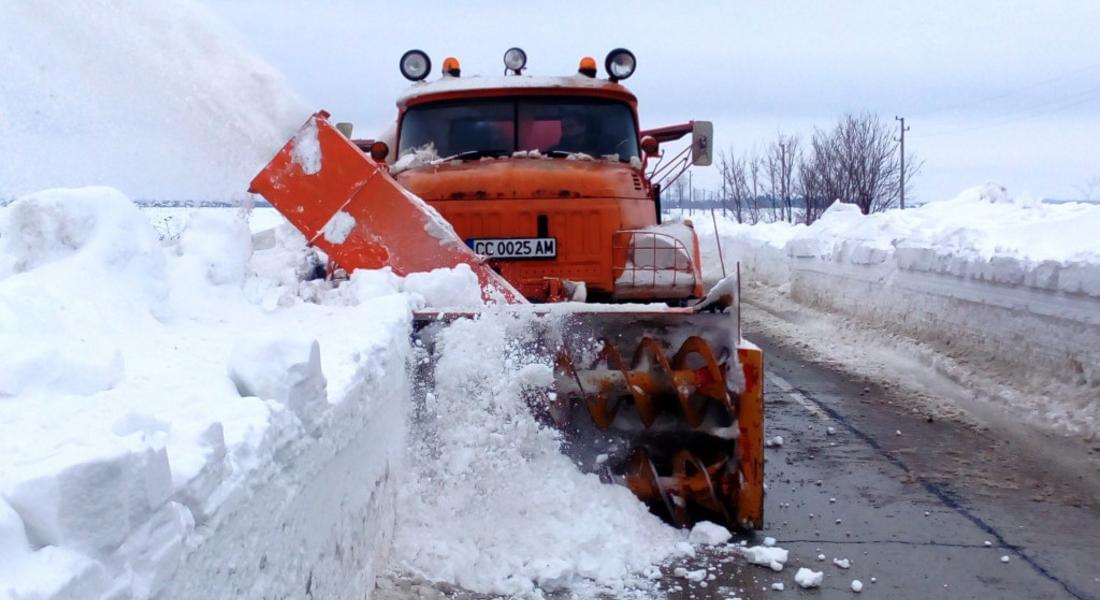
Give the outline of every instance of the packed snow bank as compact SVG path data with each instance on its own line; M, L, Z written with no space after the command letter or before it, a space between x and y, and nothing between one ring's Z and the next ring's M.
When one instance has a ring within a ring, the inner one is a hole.
M309 253L302 237L284 226L268 250L253 249L243 213L221 211L196 214L175 244L164 247L145 216L122 194L106 187L38 192L0 209L0 597L151 597L296 596L309 589L316 597L366 597L389 550L395 512L396 476L403 458L408 388L405 367L413 297L400 292L400 281L388 272L362 272L338 290L323 281L303 281Z
M5 44L0 56L0 198L0 203L45 187L86 185L95 182L110 182L133 198L188 199L243 199L249 180L310 113L290 90L281 75L242 47L228 27L196 0L154 2L120 0L104 3L0 2L0 32Z
M1038 417L1038 421L1066 431L1094 435L1100 432L1100 278L1100 206L1081 204L1049 205L1010 196L1002 187L991 185L969 189L953 199L864 217L853 205L835 204L812 226L777 224L751 226L719 221L718 231L727 263L740 259L746 280L789 289L791 298L916 338L951 356L964 356L968 364L1005 382L1002 399ZM698 219L707 277L717 278L717 250L710 219Z
M557 431L540 426L525 402L525 393L553 383L552 352L540 352L527 317L487 315L477 320L461 320L435 333L436 364L422 375L427 386L410 452L410 481L400 490L395 567L431 581L447 582L475 592L509 595L535 594L566 588L583 596L616 595L646 583L645 573L657 574L657 562L684 549L686 536L655 518L624 486L603 485L595 474L584 474L560 451Z

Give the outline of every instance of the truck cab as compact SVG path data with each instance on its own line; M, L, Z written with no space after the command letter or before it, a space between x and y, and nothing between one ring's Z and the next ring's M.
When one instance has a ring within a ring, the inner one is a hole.
M430 204L453 226L461 238L529 300L648 301L679 303L702 296L698 243L689 223L660 224L658 189L646 174L647 160L655 154L655 140L645 140L650 153L644 152L635 96L620 83L584 74L583 63L581 73L562 77L534 77L516 74L496 78L461 77L457 68L444 69L444 77L431 83L415 82L397 101L398 114L390 171L401 185Z

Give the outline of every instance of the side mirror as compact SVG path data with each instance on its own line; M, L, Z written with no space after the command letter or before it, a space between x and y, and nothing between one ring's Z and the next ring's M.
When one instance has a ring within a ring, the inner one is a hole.
M351 140L353 128L353 123L347 122L338 122L335 126L337 130L347 138Z
M696 166L709 166L712 164L713 144L712 140L713 136L713 126L712 122L706 121L694 121L692 131L692 164Z
M645 157L653 157L658 155L659 144L656 138L650 135L644 135L640 141L640 147Z

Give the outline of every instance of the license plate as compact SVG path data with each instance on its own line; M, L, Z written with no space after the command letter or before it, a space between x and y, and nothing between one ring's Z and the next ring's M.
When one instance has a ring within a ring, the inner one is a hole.
M469 239L468 243L475 253L491 258L508 259L523 259L552 258L556 257L556 238L488 238L484 239Z

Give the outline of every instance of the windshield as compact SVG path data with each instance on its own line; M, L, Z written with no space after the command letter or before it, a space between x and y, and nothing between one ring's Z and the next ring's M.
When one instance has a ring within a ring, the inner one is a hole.
M613 158L624 162L639 156L636 126L630 108L624 103L602 99L562 97L545 98L496 99L437 103L411 107L405 113L398 142L399 156L431 144L439 157L477 158L483 156L505 156L517 151L535 150L554 156L582 153L597 158Z

